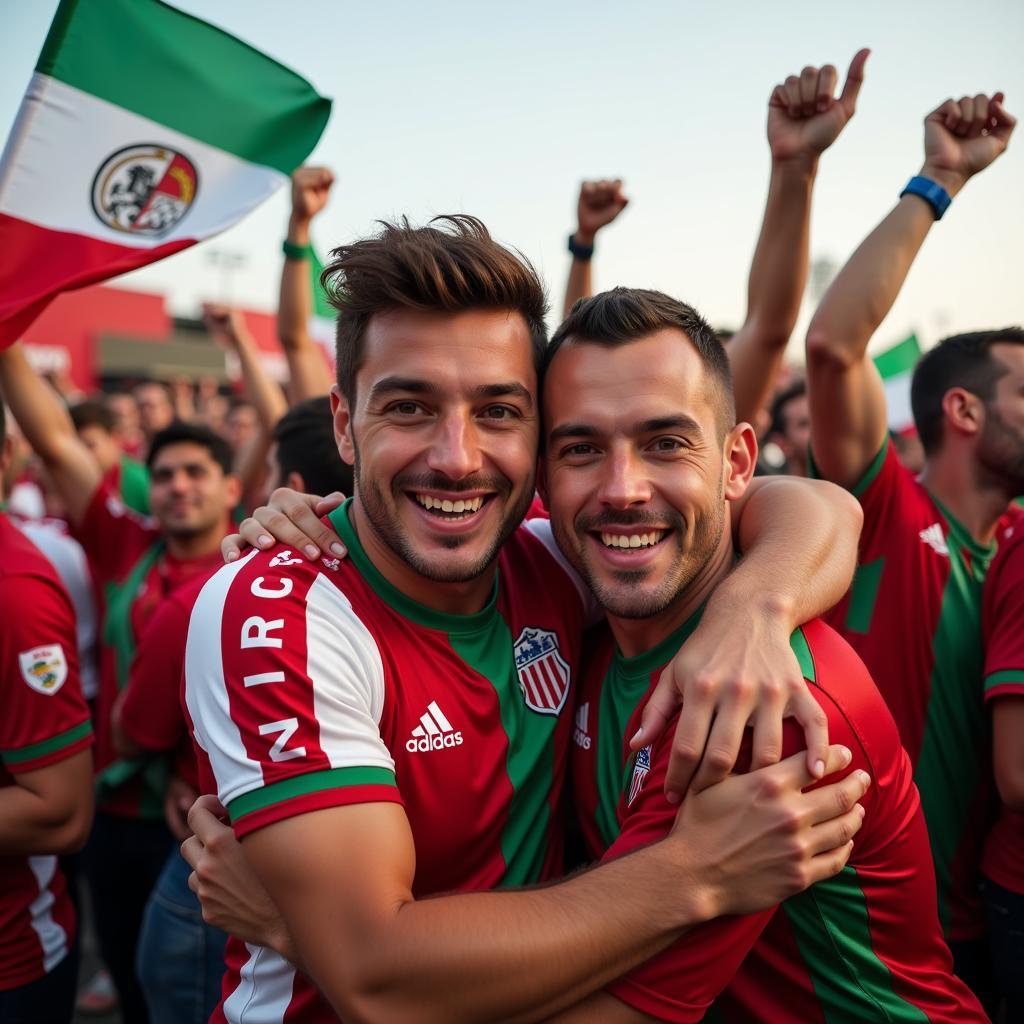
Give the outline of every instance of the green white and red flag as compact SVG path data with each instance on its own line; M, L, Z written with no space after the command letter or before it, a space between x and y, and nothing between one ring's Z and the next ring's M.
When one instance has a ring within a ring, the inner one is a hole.
M229 228L286 182L319 140L330 113L330 101L318 95L305 79L230 34L157 0L62 0L0 161L0 349L12 343L58 293L103 280L163 258Z
M911 335L872 358L882 378L886 397L889 427L893 432L901 434L913 428L914 423L911 405L911 381L914 369L922 353L916 334Z

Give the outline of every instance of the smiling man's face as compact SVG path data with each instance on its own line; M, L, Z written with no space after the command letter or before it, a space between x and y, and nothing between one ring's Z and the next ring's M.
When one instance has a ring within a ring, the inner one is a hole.
M725 522L725 466L720 423L716 422L715 387L707 379L699 353L681 329L666 328L619 347L567 342L553 357L544 382L546 497L558 545L610 614L626 618L645 618L662 612L707 565L722 541Z
M438 582L467 582L481 575L494 561L502 544L520 523L533 498L538 432L535 373L529 329L520 313L476 309L453 314L402 310L374 316L367 328L363 358L356 377L354 409L336 396L336 431L342 456L354 465L358 508L376 539L423 578Z

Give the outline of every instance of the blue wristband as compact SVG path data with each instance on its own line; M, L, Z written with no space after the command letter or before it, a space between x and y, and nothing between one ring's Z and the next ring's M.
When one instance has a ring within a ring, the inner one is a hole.
M899 196L911 194L921 198L931 206L936 220L941 219L951 203L952 199L946 189L936 182L923 176L913 176Z

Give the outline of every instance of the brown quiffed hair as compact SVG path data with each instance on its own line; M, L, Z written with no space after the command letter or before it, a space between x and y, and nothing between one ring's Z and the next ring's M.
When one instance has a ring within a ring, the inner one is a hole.
M481 221L465 214L434 217L426 227L414 228L404 216L399 223L382 222L377 235L335 248L320 280L332 305L337 309L336 362L338 386L351 405L355 400L355 376L361 364L365 331L372 315L400 309L411 309L453 313L473 309L505 309L522 314L530 331L535 366L539 369L547 346L546 314L548 301L535 269L523 255L496 242Z

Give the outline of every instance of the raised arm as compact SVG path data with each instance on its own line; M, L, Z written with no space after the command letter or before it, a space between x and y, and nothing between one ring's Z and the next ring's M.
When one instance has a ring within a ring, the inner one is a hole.
M666 780L666 791L678 797L689 785L698 790L725 777L733 769L747 723L754 726L752 765L772 764L781 756L783 718L794 717L804 727L809 771L820 778L828 739L825 715L809 692L788 640L794 628L830 609L848 589L855 567L862 514L856 501L837 487L798 478L778 477L753 480L743 498L732 504L734 542L744 556L710 599L699 626L664 673L644 712L641 731L631 741L635 750L653 741L683 703Z
M573 305L580 299L590 297L592 293L591 262L597 234L605 226L615 220L629 202L622 192L622 179L615 180L582 181L577 210L578 226L571 238L573 253L563 307L563 316L567 316Z
M799 314L807 275L812 194L820 156L836 139L853 116L869 51L863 48L854 56L840 98L834 99L837 76L835 66L805 67L799 76L792 75L775 87L769 100L767 132L771 156L771 175L764 217L749 276L747 315L743 325L727 346L733 374L738 420L752 422L758 411L766 405L787 345Z
M224 347L235 354L238 359L242 376L245 397L256 410L259 428L257 434L235 454L234 471L241 481L247 506L265 477L267 453L270 447L274 427L287 410L287 404L282 390L266 371L259 357L255 342L240 311L221 305L205 304L203 308L204 321L212 336Z
M851 488L857 484L883 444L887 429L887 411L881 379L867 351L869 340L891 308L928 233L941 211L921 195L905 192L888 215L859 246L832 285L815 314L807 335L807 367L814 461L821 475ZM948 100L925 118L925 159L918 176L935 185L952 199L972 176L987 167L1005 150L1016 122L1003 107L1001 92L990 99L987 95Z
M23 435L46 467L65 504L72 524L80 522L102 480L102 472L92 455L78 437L67 408L53 389L35 373L25 357L21 343L0 352L0 393L17 421Z
M326 205L334 178L330 170L320 167L301 167L292 175L292 208L286 240L286 255L282 272L278 313L278 334L288 363L290 380L288 390L290 404L328 393L333 382L329 369L319 348L310 335L308 324L313 311L313 298L310 274L311 252L310 222Z

